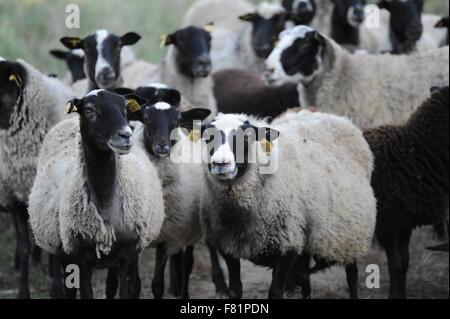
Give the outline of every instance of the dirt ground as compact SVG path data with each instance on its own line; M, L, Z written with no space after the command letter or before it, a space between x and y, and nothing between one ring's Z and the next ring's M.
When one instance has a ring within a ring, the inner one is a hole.
M411 259L408 277L407 294L408 298L449 298L449 254L426 251L424 247L439 243L429 227L414 232L411 244ZM360 287L360 299L387 298L389 281L385 255L382 250L375 248L372 253L359 261ZM13 228L8 216L0 213L0 298L15 298L18 275L13 269L13 260L15 241ZM313 299L320 299L325 298L330 299L348 298L345 274L343 267L336 266L326 271L312 275ZM195 251L195 262L190 287L191 299L216 298L215 290L210 278L209 256L207 250L203 244L198 244ZM242 265L242 278L244 289L244 298L253 299L266 298L271 279L271 272L244 261ZM32 292L32 298L47 298L50 284L47 269L47 259L44 253L41 264L32 266L30 274L30 285ZM147 249L143 254L140 267L142 282L142 298L152 298L151 288L151 281L154 264L154 249ZM366 274L365 269L368 264L379 264L381 274L380 281L381 285L380 289L369 289L365 287ZM96 298L104 298L104 289L105 271L99 271L95 274L94 285ZM287 297L293 299L302 297L297 293ZM222 264L225 273L227 268ZM166 279L166 288L169 283ZM172 298L168 294L166 298Z

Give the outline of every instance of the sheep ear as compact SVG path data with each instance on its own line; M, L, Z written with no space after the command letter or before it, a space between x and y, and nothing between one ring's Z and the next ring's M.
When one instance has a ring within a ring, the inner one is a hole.
M69 53L61 50L52 50L48 52L54 57L61 60L66 60L67 57Z
M127 88L116 88L115 90L114 88L114 93L124 96L126 95L133 94L134 92L134 90Z
M69 49L73 50L74 49L82 49L83 45L83 40L78 37L64 37L60 39L60 41L63 45Z
M253 18L254 14L253 13L249 13L244 15L239 16L239 19L243 21L250 22L254 19Z
M129 95L125 95L125 97L127 101L127 111L130 113L134 113L141 110L144 106L148 104L149 101L148 100L137 95L131 94L127 94Z
M79 99L74 99L70 101L66 104L67 114L78 113L82 110L84 105L84 101Z
M386 0L383 0L379 2L378 1L377 6L381 9L385 9L389 11L390 11L391 6L390 2Z
M316 31L315 30L314 37L321 45L326 45L326 41L324 36L320 33Z
M449 24L449 17L444 17L435 24L435 28L447 28Z
M21 89L23 84L23 80L21 76L17 74L11 74L8 79L9 81L14 82L15 82L15 83L19 89Z
M160 38L161 41L160 46L162 48L169 45L176 44L175 37L175 35L174 34L170 34L168 35L162 35Z
M121 37L121 42L122 46L134 45L135 44L141 39L141 36L138 34L134 32L130 32L128 33L127 33Z
M188 128L193 126L193 122L196 121L202 121L206 119L211 113L212 112L208 109L197 108L184 112L181 113L181 126L184 128Z
M216 29L216 28L213 23L211 23L207 25L202 28L209 33L211 33L215 31Z
M166 89L166 93L167 92L165 97L164 100L171 105L175 106L179 106L180 104L181 99L181 95L179 91L174 89Z
M431 95L441 90L443 88L439 87L433 86L435 87L431 87L430 89L430 93Z

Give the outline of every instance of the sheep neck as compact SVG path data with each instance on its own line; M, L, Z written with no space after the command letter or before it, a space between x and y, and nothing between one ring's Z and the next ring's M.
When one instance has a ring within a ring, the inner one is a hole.
M107 208L112 206L115 192L114 191L117 185L117 176L116 155L110 150L104 151L88 142L87 138L82 138L83 159L85 163L85 167L87 176L87 186L93 202L99 208L99 212L101 212L103 208Z

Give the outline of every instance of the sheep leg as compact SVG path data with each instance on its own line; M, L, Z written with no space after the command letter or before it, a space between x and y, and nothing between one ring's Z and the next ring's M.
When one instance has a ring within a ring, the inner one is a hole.
M140 254L136 253L131 256L123 261L120 266L119 270L120 284L119 299L137 299L140 297L141 285L141 281L139 275L139 265L138 267L139 259L139 255Z
M356 260L355 262L345 265L345 269L347 282L349 288L350 298L351 299L358 299L358 266Z
M297 284L301 286L302 296L303 299L310 299L312 295L311 283L310 278L310 262L311 258L310 255L305 253L299 256L296 263L296 275L295 280Z
M94 299L93 293L92 282L92 271L91 266L90 268L84 260L80 264L80 298L83 299Z
M118 279L119 273L119 268L117 267L109 267L107 272L106 287L106 291L105 289L107 299L114 299L116 294L119 283Z
M177 298L181 296L181 275L182 271L183 255L183 251L180 251L180 252L170 257L170 286L169 291L173 296Z
M158 244L156 248L155 268L152 283L152 292L155 299L162 299L164 295L164 273L168 258L164 244Z
M11 212L11 214L13 218L15 231L16 233L16 248L15 252L14 269L17 271L21 270L20 269L20 254L19 243L20 239L19 234L17 220L13 214L15 213Z
M17 204L11 211L12 216L15 220L16 229L18 236L18 249L19 259L20 279L18 297L20 299L30 299L29 280L29 265L30 245L28 223L28 214L26 206L21 204Z
M398 233L393 233L390 238L386 239L385 244L386 253L388 261L388 265L390 278L389 299L396 299L401 298L399 291L399 286L402 268L402 261L399 246L399 242Z
M223 271L220 265L219 258L217 251L210 243L206 242L209 251L211 262L211 270L212 280L215 286L216 290L216 294L219 296L226 296L227 294L227 286L223 272Z
M275 256L275 264L273 268L272 277L272 281L271 286L269 290L269 299L283 299L285 288L285 283L290 269L292 269L297 258L297 254L294 252L288 252L287 254L280 256Z
M193 255L194 247L193 245L186 247L183 257L183 261L182 278L181 284L182 298L185 299L189 299L189 279L192 272L194 259Z
M32 260L34 264L39 264L41 262L42 258L42 250L39 246L35 245L33 246L32 255Z
M229 287L227 293L230 299L242 299L242 290L241 273L241 269L240 260L231 256L227 255L222 255L226 263L228 269L229 277Z
M410 229L400 232L399 248L402 262L402 266L399 283L399 297L405 300L406 296L406 281L409 264L409 245L412 231Z
M59 260L56 256L49 254L49 266L50 276L52 279L52 284L50 292L50 299L65 299L64 291L64 287L62 281L62 266Z

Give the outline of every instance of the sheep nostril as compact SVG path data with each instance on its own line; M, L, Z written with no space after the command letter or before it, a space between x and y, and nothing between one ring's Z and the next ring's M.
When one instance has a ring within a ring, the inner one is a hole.
M224 167L226 167L231 166L231 162L215 162L214 160L213 165L213 166Z

